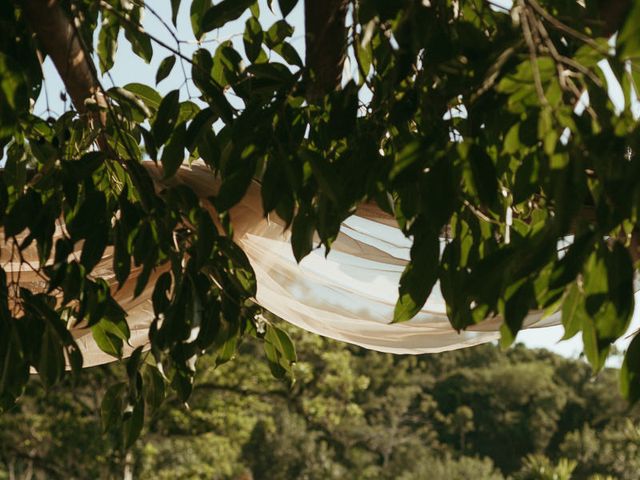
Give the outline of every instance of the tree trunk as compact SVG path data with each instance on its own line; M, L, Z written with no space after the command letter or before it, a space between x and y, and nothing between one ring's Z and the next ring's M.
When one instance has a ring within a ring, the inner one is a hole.
M305 31L307 100L316 101L340 86L342 72L347 50L347 32L345 24L348 4L348 0L305 0Z
M106 107L106 102L99 83L95 67L90 57L85 50L77 28L61 7L59 0L23 0L21 3L28 25L35 34L40 46L46 54L50 56L68 92L77 111L83 114L88 112L86 101L92 98L100 107ZM103 109L101 112L93 113L89 116L103 125L106 123L106 113Z

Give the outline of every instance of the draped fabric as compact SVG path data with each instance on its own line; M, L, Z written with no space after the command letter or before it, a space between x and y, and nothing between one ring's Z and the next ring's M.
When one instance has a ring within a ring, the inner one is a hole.
M292 253L289 232L278 217L263 217L259 183L253 183L241 202L230 211L234 231L234 240L246 253L255 271L257 279L257 303L286 321L311 332L378 351L403 354L433 353L470 346L498 339L502 319L496 316L459 333L452 328L446 314L446 306L437 283L420 312L409 322L390 324L398 293L399 278L409 257L410 241L402 235L393 218L375 206L365 205L345 222L327 257L320 247L297 264ZM155 279L163 270L156 271L140 296L133 298L133 291L139 270L133 269L131 276L122 288L114 292L114 297L128 313L127 319L131 332L130 344L125 350L126 355L139 345L148 346L148 330L153 317L151 299ZM217 191L215 177L205 166L182 166L170 183L187 185L203 200ZM85 367L113 361L112 357L100 350L92 339L90 331L81 325L71 329L84 356ZM525 321L524 328L553 326L561 323L558 314L545 317L541 311L532 311ZM108 249L93 273L114 284L112 250ZM152 162L144 163L159 188L164 184L159 168ZM32 272L25 272L25 283L36 281ZM37 256L31 259L37 264Z

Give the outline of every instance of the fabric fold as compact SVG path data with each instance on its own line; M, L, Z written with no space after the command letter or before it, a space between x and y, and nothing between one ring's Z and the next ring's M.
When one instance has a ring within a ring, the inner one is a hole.
M244 197L230 212L235 241L247 255L257 277L257 303L282 319L310 332L370 349L399 354L433 353L471 346L498 339L502 318L490 318L459 333L450 326L446 311L446 305L437 282L425 305L411 321L397 324L391 323L398 294L398 282L409 257L411 243L397 227L394 218L373 204L362 205L344 224L327 257L322 248L316 249L298 264L292 253L289 233L280 218L263 215L259 183L253 182ZM151 299L155 280L165 269L157 269L141 295L133 297L137 270L118 290L112 268L113 248L109 247L93 273L109 282L114 297L126 312L131 334L130 345L125 347L125 356L138 346L149 347L148 331L153 318ZM158 189L166 186L184 184L204 200L217 193L218 181L211 171L201 163L181 167L173 178L164 181L160 166L152 162L144 162ZM109 362L115 359L99 349L87 328L81 325L70 328L84 356L84 366L91 366ZM545 317L541 311L531 311L524 323L524 328L554 326L561 322L558 314ZM28 266L3 259L4 268L24 274L25 284L33 285L39 280ZM214 209L207 200L207 207L217 223ZM58 236L64 234L61 226L55 231Z

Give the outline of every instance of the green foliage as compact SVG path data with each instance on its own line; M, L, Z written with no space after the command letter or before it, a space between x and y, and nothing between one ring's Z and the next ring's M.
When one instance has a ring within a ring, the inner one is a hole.
M602 369L612 344L626 331L633 308L634 261L628 250L637 231L640 168L638 122L632 111L632 93L638 94L638 5L629 9L611 49L594 2L515 2L510 12L479 1L364 1L352 3L349 34L342 48L358 66L355 78L315 95L313 73L290 42L299 33L286 19L298 2L279 0L280 18L267 27L255 0L172 0L164 25L172 34L161 39L142 29L142 13L163 16L141 2L75 0L64 4L90 57L94 52L102 74L112 70L122 38L141 61L150 62L159 45L172 53L159 64L154 80L167 82L178 70L192 75L163 96L144 81L106 90L106 107L91 97L81 106L41 118L33 109L43 82L39 53L47 51L33 34L21 2L3 2L0 11L0 150L4 167L0 180L0 224L4 231L4 248L17 264L36 260L38 281L24 287L4 264L0 289L0 409L9 408L25 388L32 367L49 389L64 379L65 361L77 372L83 363L67 325L85 321L101 349L119 358L128 339L125 314L96 268L104 253L113 251L113 269L120 288L130 282L137 297L154 281L151 352L157 373L135 374L146 362L136 362L131 375L107 405L109 424L122 426L123 444L130 444L151 404L158 408L161 378L186 402L193 390L198 357L205 349L219 365L229 361L246 338L259 338L273 373L291 378L296 358L292 345L271 323L263 336L258 327L266 314L253 301L257 286L251 266L233 241L229 210L240 201L253 180L261 181L264 214L277 214L292 230L292 250L298 262L321 243L329 251L343 221L366 201L394 214L400 228L413 242L411 260L402 277L394 321L407 321L421 308L436 281L440 282L453 328L464 329L494 315L503 315L502 344L512 344L529 310L561 308L567 338L581 331L586 355L596 372ZM489 370L478 373L483 382L505 382L513 409L552 404L552 410L539 407L540 434L523 437L520 419L505 419L510 436L539 449L550 443L550 428L567 398L554 391L551 371L509 366L499 379ZM170 181L184 160L200 158L221 178L220 190L210 201L218 210L220 231L196 194ZM631 401L638 400L640 364L635 341L622 371L623 390ZM188 50L174 29L180 7L188 12L198 49ZM242 39L205 43L208 33L231 25L243 30ZM141 160L160 160L166 184L156 189ZM462 411L451 410L466 444L477 442ZM619 82L626 102L618 112L607 95L609 83ZM474 411L473 430L491 436L478 413ZM529 399L523 378L535 378L536 393ZM571 234L575 240L564 256L557 247ZM606 78L599 63L607 61L615 78ZM54 235L61 220L66 226L54 245ZM476 381L460 374L460 381L468 386ZM445 235L447 245L441 253L438 242ZM577 107L588 92L589 105ZM34 259L23 258L35 247Z
M163 382L151 380L158 370L144 363L141 381L161 387L143 400L147 420L138 442L125 454L123 448L127 439L112 425L119 423L134 426L135 408L122 415L122 405L132 402L128 383L113 381L136 372L133 363L84 370L78 384L68 377L45 393L34 376L21 403L0 418L0 479L12 472L21 477L28 469L47 478L119 478L126 467L132 470L135 478L291 479L418 479L428 475L436 480L463 479L633 479L637 478L640 418L637 407L630 411L614 387L616 372L605 368L594 380L583 360L569 360L544 351L528 350L519 345L505 352L490 344L473 350L414 357L398 357L359 349L286 328L301 350L294 368L297 380L293 386L274 380L266 362L255 360L265 354L259 340L244 342L238 360L217 368L213 356L203 356L187 410L173 392L161 405Z
M526 457L523 468L518 474L516 478L523 480L571 480L573 471L576 469L577 462L561 458L557 465L553 465L549 459L543 456L531 456Z

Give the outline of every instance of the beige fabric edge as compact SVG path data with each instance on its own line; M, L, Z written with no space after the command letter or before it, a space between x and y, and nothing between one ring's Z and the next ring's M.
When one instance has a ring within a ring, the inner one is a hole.
M374 350L399 354L433 353L476 345L498 339L502 320L498 317L489 319L462 332L455 331L448 322L444 301L437 286L421 312L411 321L399 324L390 324L397 294L397 281L408 256L402 243L384 239L375 227L366 231L350 225L345 227L334 244L328 258L313 253L298 265L292 255L288 233L279 218L263 216L259 184L253 182L243 200L230 211L234 228L234 239L246 253L256 273L258 286L256 302L281 318L307 331ZM140 297L132 298L136 271L120 290L113 289L113 296L127 312L132 337L124 352L127 357L138 345L149 349L148 330L154 315L150 299L158 269ZM210 170L200 162L182 166L170 181L163 180L161 168L152 162L143 162L159 189L164 185L185 184L205 201L205 206L214 212L206 199L217 192L218 182ZM85 368L116 360L98 348L88 329L75 327L72 332L83 354ZM396 228L395 219L372 204L365 204L358 208L355 217L389 228ZM524 328L539 328L560 324L559 314L544 318L542 312L532 311L525 321ZM115 284L111 263L112 251L108 250L93 273ZM38 281L23 264L21 273L29 286ZM357 238L364 236L373 240L367 242ZM18 265L4 263L15 269ZM62 225L57 233L62 234Z

